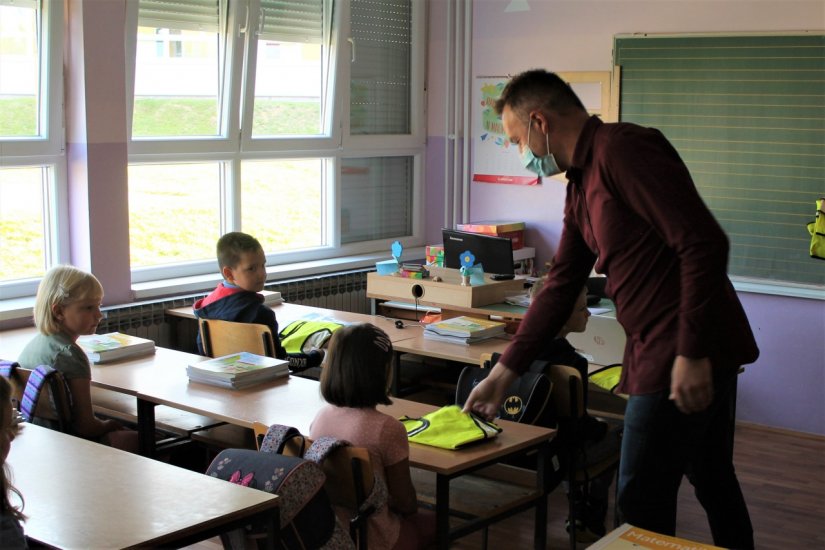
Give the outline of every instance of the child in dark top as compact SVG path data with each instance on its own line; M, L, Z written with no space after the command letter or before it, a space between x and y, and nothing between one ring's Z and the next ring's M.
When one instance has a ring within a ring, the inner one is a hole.
M594 463L608 455L614 454L619 445L619 439L614 432L607 438L608 424L592 416L587 413L588 399L588 360L579 354L566 338L570 332L585 332L590 313L587 304L587 289L585 286L578 297L572 312L559 333L542 351L529 369L541 370L544 365L568 365L579 371L584 386L583 397L584 415L580 420L577 440L587 454L589 461ZM615 472L611 469L589 480L586 499L580 494L572 496L578 507L576 525L578 542L593 542L604 536L608 501L608 494ZM567 529L571 529L568 520Z
M271 308L264 304L264 298L259 292L263 290L266 280L266 258L262 247L258 240L247 234L239 232L231 232L222 236L217 243L217 258L224 281L218 284L215 290L207 296L196 301L193 307L195 316L199 318L262 324L269 326L272 332L276 350L276 358L289 360L290 370L297 371L319 366L323 359L323 351L314 350L307 354L302 353L288 354L281 345L278 335L279 329L275 314ZM204 350L199 333L196 340L198 353L204 355Z

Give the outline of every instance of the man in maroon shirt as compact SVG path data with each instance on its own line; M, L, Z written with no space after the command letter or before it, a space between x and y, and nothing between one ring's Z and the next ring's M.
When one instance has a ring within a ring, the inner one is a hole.
M492 418L510 382L526 368L545 342L560 330L593 267L607 276L607 292L616 304L617 318L628 334L619 392L630 394L625 419L618 502L624 521L665 534L674 534L678 486L686 473L707 513L715 544L727 547L753 548L753 534L748 512L732 465L730 406L735 399L734 382L739 366L755 361L758 350L741 304L726 274L728 239L698 194L687 169L674 148L659 131L625 123L606 124L588 114L575 93L556 74L534 69L513 77L495 106L507 135L520 152L524 166L544 177L565 171L568 181L562 234L546 284L534 300L512 342L491 373L470 395L464 408Z

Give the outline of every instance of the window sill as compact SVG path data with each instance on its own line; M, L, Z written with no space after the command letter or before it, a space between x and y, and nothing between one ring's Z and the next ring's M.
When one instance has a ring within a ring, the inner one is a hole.
M327 273L374 267L376 261L387 260L388 254L384 252L297 263L268 267L267 284L291 279L316 276ZM139 301L174 295L184 295L210 291L222 280L219 274L213 274L147 282L132 285L133 299ZM424 247L405 250L405 256L412 258L423 258L425 254Z

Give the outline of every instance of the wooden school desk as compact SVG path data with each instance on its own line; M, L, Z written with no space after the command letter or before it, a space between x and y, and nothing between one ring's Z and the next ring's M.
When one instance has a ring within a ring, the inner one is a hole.
M269 522L272 548L278 533L278 496L238 485L34 425L24 424L20 435L13 441L8 459L16 485L25 499L25 513L29 518L23 525L27 536L44 545L57 548L122 548L184 546L215 536L221 532L241 526L256 518Z
M235 390L188 381L185 372L186 363L173 364L174 358L185 359L188 354L159 349L159 355L170 362L162 366L158 363L128 366L119 364L95 367L93 375L102 386L137 395L139 428L143 453L151 454L154 443L154 406L164 405L215 418L235 425L251 428L255 422L276 423L293 426L308 434L311 421L324 404L317 382L298 377L289 377L249 388ZM503 506L495 513L451 531L449 525L450 480L506 458L537 449L540 462L544 461L549 443L555 432L545 428L502 421L503 432L495 439L461 451L449 451L412 444L410 465L436 474L436 511L440 540L445 548L449 541L532 506L536 509L536 539L538 547L543 548L546 534L546 497L543 475L536 476L536 489L527 497L522 497L513 507ZM392 405L379 408L396 418L405 415L419 416L437 407L394 398Z
M268 424L277 423L296 427L303 433L308 434L311 421L324 404L317 381L291 377L246 389L234 390L187 381L182 370L166 368L163 372L168 381L138 394L139 422L144 423L142 442L152 445L154 429L150 430L152 409L156 405L161 404L208 416L240 426L251 427L257 421ZM436 509L439 544L446 549L450 541L499 520L532 507L536 510L535 536L537 548L544 548L547 508L543 474L536 476L536 489L527 497L521 498L517 504L511 507L504 505L494 514L465 524L456 530L449 529L450 480L507 458L538 449L539 463L544 465L550 439L554 436L555 430L504 421L500 423L505 430L493 440L461 451L450 451L414 444L410 446L410 465L436 474ZM393 405L378 407L392 416L421 416L437 407L400 399L393 399Z
M509 339L505 337L495 337L472 344L467 345L428 339L420 332L416 337L392 343L396 357L393 363L393 375L391 391L392 395L399 395L400 367L401 362L400 356L405 353L432 358L475 365L479 365L481 354L497 352L502 353L509 343Z

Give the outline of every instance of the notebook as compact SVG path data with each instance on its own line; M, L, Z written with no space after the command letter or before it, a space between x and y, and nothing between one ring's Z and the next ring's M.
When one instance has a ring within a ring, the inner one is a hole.
M581 354L587 358L590 363L606 366L617 363L622 363L626 340L626 336L623 328L613 316L592 315L589 319L585 332L568 334L566 338L577 350Z

